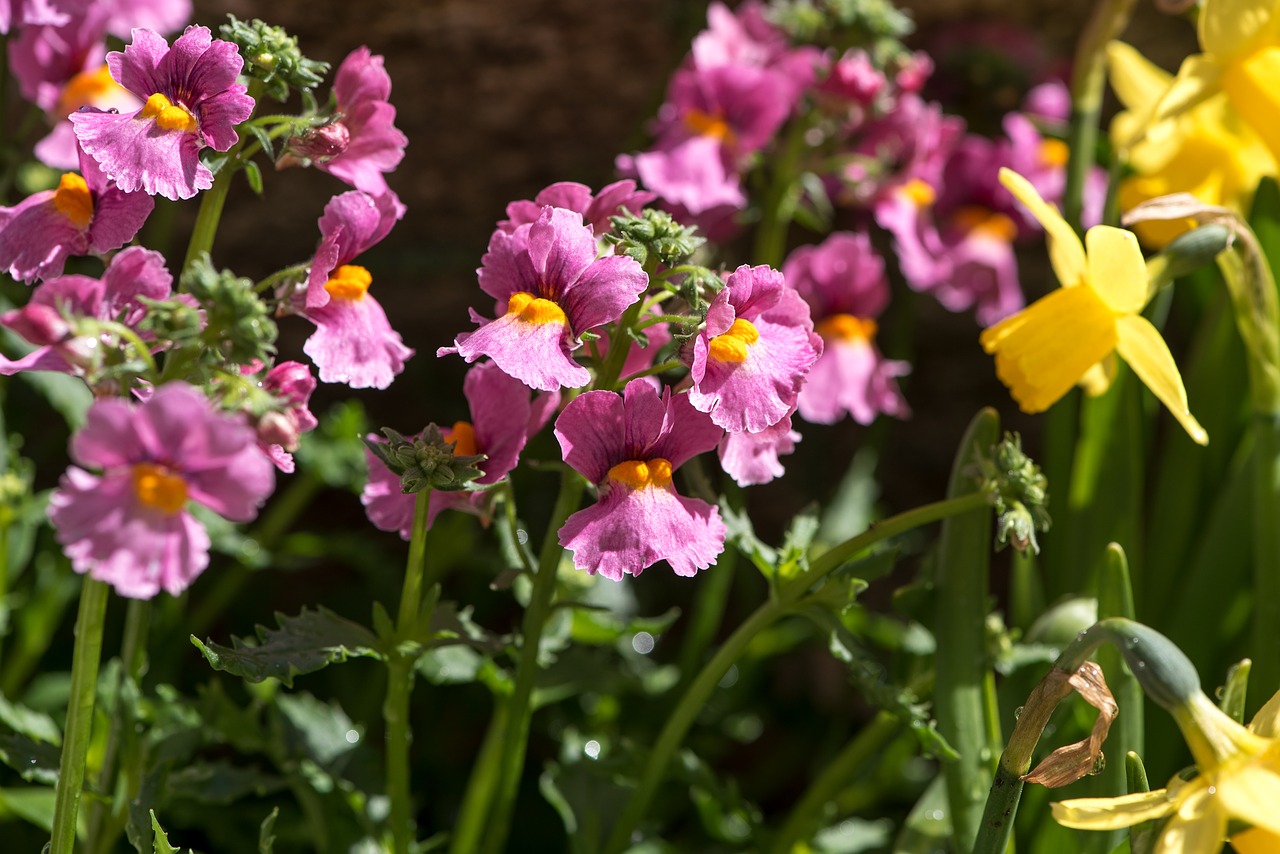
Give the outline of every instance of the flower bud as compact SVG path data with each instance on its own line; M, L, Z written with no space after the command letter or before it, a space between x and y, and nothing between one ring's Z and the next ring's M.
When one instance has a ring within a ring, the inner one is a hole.
M32 303L20 309L9 311L0 317L0 323L16 332L29 342L37 346L50 346L64 341L71 334L71 327L56 309L48 304Z
M308 129L302 136L292 138L288 144L288 152L294 156L314 162L325 162L345 152L350 142L350 132L345 124L340 121Z
M457 491L466 489L468 483L482 476L483 472L477 466L486 459L485 455L458 456L454 454L456 442L446 439L437 425L430 423L417 438L411 440L391 428L383 428L382 432L388 437L386 442L366 440L366 445L392 472L400 476L403 494L412 494L428 489L443 491Z
M295 419L286 413L274 411L263 415L259 420L256 428L259 440L263 443L269 445L278 445L286 451L292 452L297 449L299 438L299 430Z

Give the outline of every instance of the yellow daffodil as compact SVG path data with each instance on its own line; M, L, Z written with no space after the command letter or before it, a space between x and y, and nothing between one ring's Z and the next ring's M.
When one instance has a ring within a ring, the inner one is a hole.
M1224 206L1243 215L1248 213L1254 191L1263 176L1277 174L1276 161L1256 134L1234 111L1222 92L1178 116L1155 139L1146 135L1146 128L1160 101L1173 82L1173 76L1149 62L1135 48L1120 42L1111 42L1107 51L1112 86L1126 109L1116 117L1111 126L1112 143L1123 152L1136 174L1120 183L1118 198L1122 211L1149 199L1177 192L1190 193L1205 204ZM1142 222L1134 229L1144 244L1158 249L1194 225L1190 220Z
M1131 232L1108 226L1095 226L1085 234L1085 246L1053 206L1045 202L1027 180L1011 170L1001 169L999 179L1032 213L1047 232L1050 260L1061 287L1021 311L983 331L980 341L985 351L995 356L997 374L1025 413L1043 412L1078 383L1086 383L1093 392L1106 385L1107 365L1117 353L1179 421L1196 443L1207 444L1207 433L1190 413L1184 384L1161 334L1139 313L1147 300L1148 274L1137 240Z
M1160 101L1153 118L1153 123L1166 125L1161 134L1169 131L1167 120L1181 115L1219 92L1225 93L1235 110L1253 127L1274 156L1280 159L1280 87L1275 82L1280 79L1280 2L1276 0L1204 0L1198 20L1198 36L1203 53L1190 56L1183 63L1172 85Z
M1070 800L1051 805L1056 821L1068 827L1097 830L1115 830L1149 820L1168 818L1154 847L1155 854L1213 854L1222 848L1230 819L1254 825L1252 829L1232 837L1232 845L1241 854L1274 854L1280 850L1280 692L1273 696L1246 729L1224 713L1202 692L1193 697L1175 716L1195 759L1200 774L1187 782L1176 776L1165 789L1113 798L1093 798Z

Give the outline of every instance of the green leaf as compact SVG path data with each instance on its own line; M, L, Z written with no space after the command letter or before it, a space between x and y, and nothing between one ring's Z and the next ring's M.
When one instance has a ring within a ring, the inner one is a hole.
M207 804L225 806L251 795L264 796L284 788L286 784L283 779L262 772L255 768L235 766L225 760L211 763L201 762L185 766L171 773L168 777L165 794L168 799L184 798Z
M376 637L367 629L320 606L315 610L304 609L296 618L277 614L278 629L257 628L257 644L251 645L233 636L231 648L208 641L203 643L194 636L190 638L213 668L237 675L256 683L272 677L291 687L295 676L319 670L333 663L341 663L353 656L381 658Z
M263 193L263 180L260 168L254 160L248 160L243 167L243 173L248 184L255 194L261 196Z
M910 812L893 846L893 854L932 854L937 851L947 850L951 832L948 801L943 777L939 774L930 784Z
M54 788L38 787L25 787L18 789L0 789L0 816L10 813L47 832L52 830L56 792Z
M279 807L275 807L260 826L258 850L259 854L273 854L273 847L276 838L274 834L274 827L279 814Z
M767 579L773 579L777 558L777 551L759 540L756 536L750 519L746 512L734 509L725 501L720 501L719 509L727 530L727 539L758 568Z
M305 691L295 694L282 694L276 697L276 705L287 724L285 736L287 742L291 742L295 752L308 758L325 769L330 769L343 757L352 752L364 737L363 727L358 727L336 701L324 703Z
M48 744L35 741L22 734L0 736L0 760L19 773L24 780L48 785L55 785L58 779L60 759L60 750Z
M150 815L153 832L153 850L154 854L180 854L179 849L173 847L169 842L166 834L159 823L154 811L150 811Z
M56 746L61 745L61 730L51 717L43 713L34 711L19 704L9 702L4 696L0 694L0 722L11 729L16 733L37 741Z
M261 145L262 149L270 159L275 160L274 142L265 128L260 125L249 124L248 127L250 131ZM255 192L261 193L261 188Z

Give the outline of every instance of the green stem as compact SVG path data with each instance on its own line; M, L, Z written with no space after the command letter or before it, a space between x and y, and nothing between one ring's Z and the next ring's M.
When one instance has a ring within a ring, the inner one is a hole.
M792 810L782 828L768 849L773 854L787 854L802 849L801 843L812 833L822 809L833 800L850 781L859 775L868 764L903 728L902 722L894 715L886 711L880 711L872 722L858 733L813 783Z
M229 155L227 161L215 177L212 187L203 193L183 264L183 272L189 271L197 259L203 254L210 253L233 177L238 170L235 160L238 149L238 145Z
M544 538L530 601L524 616L519 660L516 668L514 689L509 703L497 782L488 823L484 851L496 854L504 850L525 758L532 715L532 699L534 684L539 671L538 654L543 632L556 592L558 570L563 551L558 539L558 532L570 515L577 509L584 482L575 471L564 470L560 489ZM611 349L606 364L617 351Z
M1252 711L1257 709L1280 683L1280 524L1276 524L1280 516L1280 414L1255 412L1253 419L1255 446L1253 528L1254 552L1254 604L1252 647L1254 660L1251 683L1262 690L1255 693L1247 707Z
M667 362L661 363L644 370L628 376L620 381L624 385L632 380L648 376L660 374L670 370L674 370L678 368L685 367L685 364L679 360L672 360Z
M617 323L609 344L609 348L599 375L593 387L599 389L612 389L617 382L631 345L628 330L634 326L643 308L643 300L636 300L623 314Z
M752 258L755 264L766 264L776 268L781 265L786 250L789 226L794 212L794 201L791 197L800 160L807 146L805 135L812 122L802 118L791 122L781 154L775 161L776 166L762 204L761 217L756 232Z
M412 738L409 719L410 699L414 677L414 657L399 646L390 653L388 661L388 687L383 707L387 746L386 771L386 792L390 802L390 817L393 854L408 854L414 840L414 824L411 805L410 770L410 747ZM396 627L397 638L401 645L417 634L423 602L423 576L430 490L424 489L416 495L414 520Z
M943 766L952 823L953 847L958 852L971 852L985 801L984 783L992 771L996 745L990 737L997 715L988 702L991 668L987 650L986 625L989 595L989 556L991 552L991 517L987 512L949 519L943 526L938 549L935 581L937 605L934 629L937 645L935 656L936 682L933 696L939 732L959 753L958 759ZM951 473L949 494L953 499L982 492L969 473L977 455L999 441L999 418L993 410L985 409L974 418L964 436Z
M73 854L77 824L77 816L82 793L87 755L92 727L109 585L85 575L75 630L70 696L56 791L50 854Z
M633 832L645 813L677 748L716 687L756 634L793 610L815 584L856 556L882 541L947 517L986 508L989 504L983 494L973 494L928 504L878 522L862 533L828 550L812 561L808 570L782 585L775 598L761 605L724 643L691 684L668 719L653 748L634 792L603 850L609 854L618 854L626 848Z
M738 553L734 550L726 550L699 586L688 630L682 641L679 659L680 686L677 691L683 690L703 663L706 653L722 623L729 593L738 561Z
M137 353L137 357L145 363L149 374L154 378L159 376L159 371L156 363L147 345L136 332L124 324L111 321L100 321L102 328L122 339L132 346Z
M1106 63L1105 50L1107 43L1119 36L1126 27L1136 0L1099 0L1077 46L1071 84L1072 112L1068 133L1069 156L1063 201L1064 219L1080 231L1083 191L1089 173L1095 162L1099 120L1106 81Z
M478 849L487 823L489 802L496 787L501 769L503 741L507 728L509 695L496 698L494 711L472 771L452 835L450 854L471 854Z

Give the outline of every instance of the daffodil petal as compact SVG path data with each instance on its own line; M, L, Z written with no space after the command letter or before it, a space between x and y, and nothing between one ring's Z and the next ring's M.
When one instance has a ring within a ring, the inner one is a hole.
M1238 854L1274 854L1280 850L1280 836L1259 828L1254 828L1231 837L1231 845Z
M1097 397L1106 393L1113 382L1117 372L1117 361L1113 352L1089 368L1081 378L1079 384L1087 395L1091 397Z
M1089 229L1085 236L1089 274L1088 283L1112 310L1120 314L1137 314L1145 304L1148 288L1148 278L1145 261L1135 235L1129 231L1109 226L1100 225Z
M1193 440L1202 446L1208 443L1207 433L1191 414L1184 385L1172 356L1160 334L1147 320L1139 315L1126 315L1117 318L1116 327L1118 336L1117 353L1178 420Z
M1275 738L1280 737L1280 691L1276 692L1270 699L1255 715L1249 725L1249 729L1256 734L1268 738Z
M1153 854L1217 854L1221 850L1227 827L1227 815L1218 802L1203 787L1183 800L1160 834Z
M1054 819L1060 824L1067 827L1090 830L1112 830L1132 826L1147 820L1163 817L1174 811L1177 802L1170 800L1166 788L1112 798L1084 798L1052 803L1051 808Z
M1055 207L1043 200L1030 182L1019 174L1003 166L999 173L1000 183L1028 208L1047 233L1051 264L1061 285L1067 288L1081 283L1086 272L1086 260L1083 247L1077 235L1061 216Z
M1148 117L1173 80L1173 76L1148 60L1137 50L1129 44L1119 41L1112 41L1107 45L1106 52L1110 83L1125 108L1142 118Z
M1205 0L1200 13L1197 27L1201 48L1207 53L1220 57L1227 57L1237 53L1248 47L1250 42L1265 30L1270 21L1274 4L1271 0Z
M1253 763L1230 772L1225 771L1216 786L1219 801L1230 816L1275 833L1280 833L1280 814L1277 810L1280 800L1280 769L1269 768L1261 763Z
M1219 91L1223 67L1216 59L1205 55L1192 55L1184 60L1173 82L1157 105L1152 118L1152 126L1148 132L1151 138L1158 138L1161 134L1174 131L1169 120L1184 114Z

